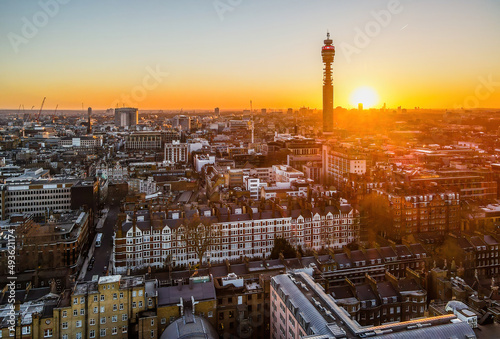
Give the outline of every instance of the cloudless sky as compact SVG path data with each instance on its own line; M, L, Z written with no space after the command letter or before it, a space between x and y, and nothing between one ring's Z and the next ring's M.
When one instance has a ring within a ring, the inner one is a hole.
M348 98L355 89L364 86L374 87L380 97L379 105L412 107L453 108L465 106L500 107L500 0L400 0L401 12L391 15L385 27L375 22L373 12L386 11L390 0L151 0L141 1L119 0L59 0L22 1L2 0L0 4L0 108L38 107L46 95L46 109L59 105L59 109L81 108L82 104L99 109L131 104L142 109L247 109L252 99L255 108L322 107L322 74L321 49L328 28L336 47L334 67L335 106L353 107ZM31 36L22 35L27 25L43 23L44 11L39 3L58 4L57 12ZM363 46L358 43L360 31L365 32L367 26L377 29ZM163 75L154 80L149 74L157 68ZM226 12L216 10L225 4Z

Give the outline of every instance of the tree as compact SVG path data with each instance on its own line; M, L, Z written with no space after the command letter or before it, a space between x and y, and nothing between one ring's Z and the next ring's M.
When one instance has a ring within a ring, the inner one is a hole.
M203 262L203 257L217 237L218 232L216 227L212 223L210 219L205 217L201 218L196 213L193 217L184 219L184 231L183 237L189 252L191 250L196 253L199 261L199 267Z
M363 224L361 228L366 230L369 242L375 242L377 235L381 235L387 238L396 238L400 235L397 234L398 230L394 229L392 216L388 202L386 198L375 193L372 193L364 197L364 199L360 201L360 207L362 222Z
M273 259L278 259L281 252L283 254L284 258L295 258L296 256L296 251L292 245L285 239L280 237L276 237L274 241L274 246L271 252L270 258Z

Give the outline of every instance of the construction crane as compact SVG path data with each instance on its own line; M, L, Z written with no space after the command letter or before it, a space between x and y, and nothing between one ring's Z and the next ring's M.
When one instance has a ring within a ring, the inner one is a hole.
M44 97L39 111L36 117L36 122L39 122L40 117L43 107L44 103L46 99L46 97Z
M55 119L57 119L57 117L56 113L58 108L58 103L55 108L54 112L52 116L52 121L54 122Z

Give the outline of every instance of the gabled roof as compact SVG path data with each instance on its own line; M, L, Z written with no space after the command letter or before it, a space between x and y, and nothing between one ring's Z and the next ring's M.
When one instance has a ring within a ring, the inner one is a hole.
M492 245L496 245L500 244L498 242L493 236L489 235L484 235L484 241L486 244L491 246Z
M386 281L382 281L382 282L377 283L377 290L381 298L388 297L393 297L398 296L398 293L390 282Z
M394 251L392 247L381 247L379 250L383 258L392 258L397 257L397 255Z
M334 255L334 260L339 264L343 265L347 265L352 266L352 262L348 257L346 253L339 253Z
M472 245L477 247L480 246L486 246L486 243L481 238L477 236L474 236L470 238L470 241Z
M397 254L399 258L404 258L411 257L412 255L412 254L408 248L404 245L396 245L395 247L395 251Z
M375 260L384 258L382 256L376 248L369 248L371 249L366 249L366 253L365 255L368 260Z
M375 300L375 303L378 304L376 295L372 288L369 284L362 284L360 285L355 285L355 288L358 299L361 301ZM375 306L377 305L373 305L371 306Z
M464 250L471 249L474 247L466 238L461 237L456 240L458 245Z
M351 251L351 259L353 262L357 262L366 261L366 257L365 255L362 251L358 250L353 250L355 251Z
M410 244L410 248L411 252L415 255L420 254L420 255L425 254L427 255L427 253L423 247L420 243L416 243L414 244Z

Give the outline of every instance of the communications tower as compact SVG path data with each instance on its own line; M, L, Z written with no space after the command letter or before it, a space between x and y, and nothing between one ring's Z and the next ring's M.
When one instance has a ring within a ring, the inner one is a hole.
M333 86L332 65L334 61L335 52L335 48L333 45L333 40L330 39L330 33L327 33L327 38L324 42L324 46L322 48L322 58L324 65L323 90L323 133L329 133L333 132L334 121L333 90Z

